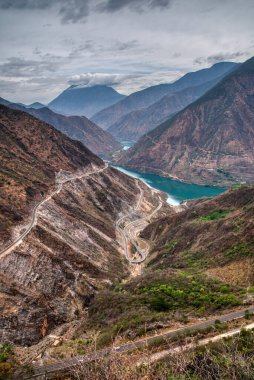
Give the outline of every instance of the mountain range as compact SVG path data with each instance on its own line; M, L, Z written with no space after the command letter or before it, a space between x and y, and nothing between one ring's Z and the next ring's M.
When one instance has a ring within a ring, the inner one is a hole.
M12 103L0 97L0 104L6 105L12 108L27 112L37 118L53 126L58 130L64 133L72 139L80 141L94 153L105 159L110 159L113 152L121 149L121 145L115 139L111 134L99 127L84 116L65 116L54 112L47 107L27 108L19 104Z
M166 95L160 100L148 107L139 110L133 111L123 116L120 120L109 127L107 132L109 132L118 139L137 141L142 136L170 117L170 116L184 108L189 104L196 100L220 80L216 79L197 86L191 87Z
M49 108L55 111L65 115L78 115L85 116L89 118L93 115L101 110L114 104L125 98L125 96L119 93L112 88L107 86L102 85L98 85L90 87L84 87L76 85L73 85L65 90L48 104Z
M112 379L112 362L119 379L118 359L131 360L129 368L147 353L141 350L142 345L156 354L165 348L164 334L168 346L169 332L174 334L174 348L183 341L183 334L178 335L180 328L193 340L196 333L195 326L200 323L206 328L200 333L210 338L226 328L235 329L235 323L243 324L243 319L225 318L230 313L240 313L246 320L254 317L245 310L253 306L254 264L254 186L247 183L230 189L218 197L191 200L174 207L167 205L166 195L115 169L92 152L88 147L107 158L119 145L111 136L85 117L60 115L45 107L29 108L0 99L0 275L0 342L9 342L0 346L0 373L15 358L11 374L22 365L22 374L16 372L14 378L23 378L32 373L31 364L40 365L62 360L55 368L66 369L66 358L77 364L76 356L94 354L95 359L103 359L96 364L87 362L86 368L97 371L98 380L109 366ZM136 125L145 133L148 124L172 114L167 120L145 135L120 158L119 164L142 171L157 173L190 182L223 186L254 181L254 57L240 65L215 65L211 69L187 75L178 83L170 85L176 88L146 108L132 111L132 117L141 117ZM134 355L124 355L122 348L136 345L140 348ZM212 367L205 356L205 367L218 368L217 362ZM110 367L103 355L110 354ZM2 351L14 345L13 353ZM129 121L128 134L134 132ZM201 362L200 350L196 366ZM146 345L148 336L152 346Z
M156 85L134 93L125 98L114 105L102 110L92 117L92 120L101 127L105 129L109 129L113 130L115 135L118 133L116 129L124 129L124 124L129 116L129 124L133 120L131 112L145 109L160 100L166 95L172 94L194 86L198 86L217 79L236 67L237 64L229 62L224 62L213 65L211 68L199 70L195 72L188 73L173 83ZM172 108L169 103L169 108L168 115L172 112ZM150 126L156 127L156 125L150 125ZM139 114L135 115L139 117Z
M140 139L120 160L120 164L139 171L158 173L185 181L200 184L206 184L222 186L227 186L233 183L252 182L254 178L254 154L253 150L254 138L253 120L254 116L254 58L251 58L231 72L215 86L194 102Z

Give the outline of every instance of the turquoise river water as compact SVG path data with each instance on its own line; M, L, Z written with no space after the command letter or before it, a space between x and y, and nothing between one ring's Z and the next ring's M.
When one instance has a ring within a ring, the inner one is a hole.
M166 178L153 174L146 174L128 170L122 167L114 166L118 170L132 177L138 178L151 187L155 189L160 190L164 192L168 195L168 203L175 205L179 205L182 201L196 198L205 197L212 197L224 192L226 189L204 186L189 184Z

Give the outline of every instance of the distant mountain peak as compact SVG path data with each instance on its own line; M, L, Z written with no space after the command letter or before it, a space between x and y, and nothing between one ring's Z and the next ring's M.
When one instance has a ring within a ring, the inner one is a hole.
M57 97L49 103L49 107L53 110L67 115L81 115L85 116L89 118L90 117L101 110L112 105L125 98L125 95L119 94L116 90L109 86L103 85L86 86L84 85L72 85L66 89Z

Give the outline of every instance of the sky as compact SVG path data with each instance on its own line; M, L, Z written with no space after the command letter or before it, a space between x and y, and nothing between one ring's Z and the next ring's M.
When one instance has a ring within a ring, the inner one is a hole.
M189 71L195 71L221 61L229 61L242 62L254 55L254 0L0 0L0 96L11 101L29 103L40 101L46 104L70 85L92 86L98 84L103 84L111 86L123 94L128 94L155 84L172 82Z

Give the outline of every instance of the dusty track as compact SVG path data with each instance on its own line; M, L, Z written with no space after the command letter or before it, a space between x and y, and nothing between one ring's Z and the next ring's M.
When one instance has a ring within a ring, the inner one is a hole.
M59 193L62 189L64 184L85 177L87 177L93 174L102 172L103 171L108 168L108 167L107 163L103 168L97 169L91 172L89 172L82 174L75 175L64 180L60 180L57 176L56 182L57 186L56 190L55 190L48 195L45 199L40 202L33 208L32 213L32 217L31 221L26 229L17 239L2 250L1 249L0 255L0 259L1 259L11 253L18 245L22 243L23 239L29 234L32 229L36 224L38 211L40 207L51 199L55 195Z

